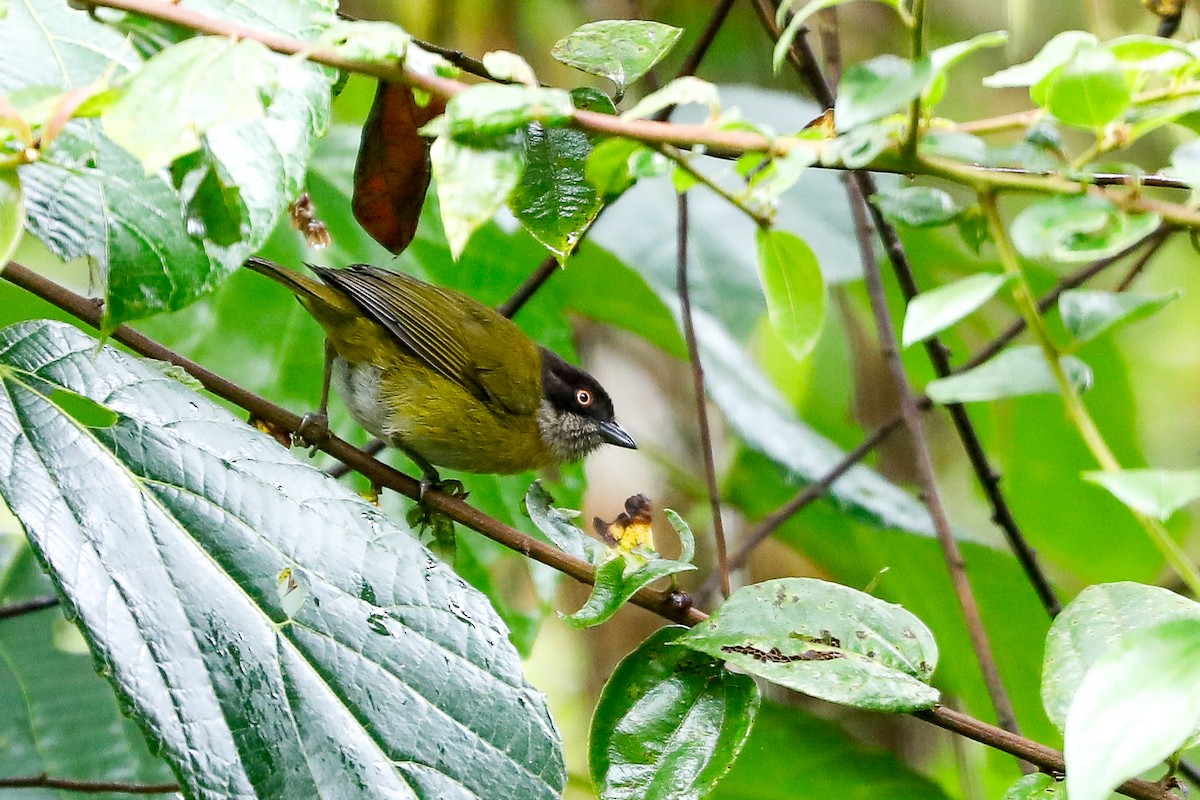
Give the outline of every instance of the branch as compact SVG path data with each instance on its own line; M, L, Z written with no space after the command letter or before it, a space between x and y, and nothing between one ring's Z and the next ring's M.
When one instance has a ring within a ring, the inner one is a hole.
M507 547L554 568L582 583L593 584L594 574L591 565L496 520L461 501L442 492L432 490L425 492L422 502L429 507ZM177 365L199 381L206 389L282 430L295 432L301 424L301 417L229 381L122 324L112 331L109 336L140 355ZM102 309L98 301L80 296L27 269L16 262L10 262L0 276L40 297L98 329L102 322ZM319 447L379 485L390 488L414 500L421 496L418 481L373 458L341 439L332 436ZM706 616L695 609L681 607L678 594L642 588L633 598L633 602L676 622L695 624Z
M730 573L717 479L707 410L702 367L694 329L687 270L688 264L688 202L686 193L678 193L677 198L677 255L676 282L681 308L682 326L690 363L706 483L713 521L713 529L718 565L718 575L723 596L727 599L731 594Z
M40 788L83 793L114 793L138 795L167 794L180 792L179 786L173 783L153 784L137 784L133 783L85 781L50 777L44 773L38 776L26 777L0 778L0 789L11 788Z
M298 39L218 19L165 0L79 0L85 5L131 12L207 34L256 40L278 53L302 56L316 63L385 80L404 83L445 98L451 98L470 87L459 81L411 71L396 63L383 63L345 57L334 48L315 48ZM1127 210L1157 213L1167 222L1191 228L1200 228L1200 209L1146 198L1135 192L1120 197L1104 191L1103 181L1068 179L1054 173L1041 174L1015 169L980 167L947 159L924 156L914 162L894 150L882 154L868 167L874 171L929 175L977 189L984 187L1019 189L1042 194L1086 193L1105 198ZM672 144L683 148L703 147L706 154L721 157L736 157L748 152L762 152L782 156L797 148L810 148L820 155L831 141L810 141L787 137L772 138L745 130L724 130L701 124L674 124L651 119L630 119L584 110L574 110L568 124L593 133L630 138L649 144ZM1129 175L1109 176L1119 185L1167 185L1168 179L1153 175L1143 179ZM1190 189L1172 180L1172 187Z
M60 600L57 595L50 595L17 602L4 606L0 606L0 620L13 618L53 607L59 604Z

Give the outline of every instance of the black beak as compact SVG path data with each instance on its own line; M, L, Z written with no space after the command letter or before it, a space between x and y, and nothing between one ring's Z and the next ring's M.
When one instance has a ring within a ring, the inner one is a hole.
M630 435L618 424L614 421L600 421L599 428L602 440L607 443L620 447L632 449L637 449L636 443Z

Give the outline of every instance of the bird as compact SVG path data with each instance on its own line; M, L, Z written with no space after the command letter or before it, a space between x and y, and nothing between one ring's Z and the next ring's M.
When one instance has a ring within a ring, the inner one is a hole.
M307 428L328 433L326 411L331 381L358 425L405 454L422 470L421 492L442 484L437 467L472 473L511 474L579 460L605 443L636 450L635 440L616 422L611 397L595 378L529 338L514 322L465 294L425 282L404 273L359 263L338 269L305 264L316 278L258 257L250 257L244 266L290 289L326 334L326 363L319 410L308 416L300 432L311 441Z

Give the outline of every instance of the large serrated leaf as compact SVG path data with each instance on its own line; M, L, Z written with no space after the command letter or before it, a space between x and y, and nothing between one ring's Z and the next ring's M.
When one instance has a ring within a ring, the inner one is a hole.
M165 171L147 175L142 164L107 138L95 120L72 120L40 162L21 168L31 230L64 261L89 255L96 263L105 288L105 315L114 323L182 307L211 290L266 240L283 210L302 188L313 138L328 124L330 81L320 67L272 55L279 81L260 119L232 119L207 130L205 154L225 181L239 188L238 202L226 208L204 208L187 192L180 194ZM117 79L140 68L141 57L125 36L86 13L52 0L24 0L11 5L8 17L0 27L0 92L38 84L70 89L85 87L103 78ZM296 36L305 36L331 15L321 0L248 4L203 0L188 6L194 10Z
M832 702L879 711L902 712L931 707L940 695L928 683L937 665L938 649L929 630L918 618L902 608L848 587L814 579L790 578L763 582L740 589L711 616L679 639L679 643L722 659L746 671L792 689Z
M562 263L574 250L581 237L600 211L601 203L595 188L585 179L584 169L592 147L587 135L580 130L548 128L534 123L524 131L522 139L525 166L519 183L509 198L509 206L518 220Z
M672 646L688 629L672 625L655 632L620 662L605 686L593 715L589 741L589 768L602 800L692 800L706 796L732 764L749 734L761 696L752 677L728 671L720 661L693 650Z
M18 516L111 682L193 798L312 797L557 798L564 780L558 736L541 695L526 683L503 625L486 601L379 511L189 388L63 324L35 320L0 330L0 493Z

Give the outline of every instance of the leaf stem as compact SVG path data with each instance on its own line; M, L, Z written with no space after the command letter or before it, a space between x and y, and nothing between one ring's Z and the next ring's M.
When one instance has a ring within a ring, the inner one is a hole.
M913 0L912 11L911 46L911 60L914 64L925 56L925 36L926 0ZM922 105L921 94L912 100L910 110L908 131L902 152L903 159L911 161L915 159L919 137L922 115Z
M774 223L771 217L750 207L743 199L737 196L690 163L691 158L695 156L669 144L661 144L655 148L663 155L672 161L679 168L699 183L705 186L741 211L753 220L759 227L768 228Z
M1042 351L1063 400L1066 413L1101 469L1106 472L1117 472L1123 468L1107 443L1075 387L1068 377L1060 361L1060 354L1038 309L1037 302L1027 281L1000 213L995 192L983 191L978 194L1003 270L1014 277L1013 295L1018 308ZM1133 515L1166 560L1196 597L1200 597L1200 573L1158 520L1131 509Z

